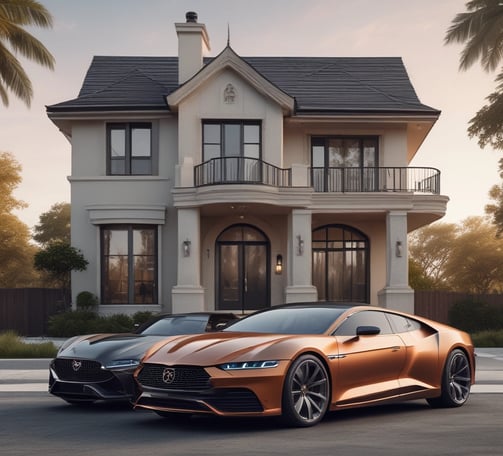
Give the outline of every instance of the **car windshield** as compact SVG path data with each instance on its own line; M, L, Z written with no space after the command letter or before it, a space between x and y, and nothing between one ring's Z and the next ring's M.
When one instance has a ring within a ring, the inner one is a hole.
M347 308L343 307L282 307L275 309L273 308L266 311L256 313L234 323L222 331L227 332L250 332L284 334L324 334L332 324Z
M205 331L208 321L208 317L204 315L192 315L190 316L172 316L163 318L155 322L146 328L140 331L141 334L146 335L156 335L167 336L171 335L194 334L201 333Z

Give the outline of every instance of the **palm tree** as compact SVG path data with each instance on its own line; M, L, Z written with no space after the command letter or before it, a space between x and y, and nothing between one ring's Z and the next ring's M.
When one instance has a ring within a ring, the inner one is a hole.
M480 58L483 68L487 71L492 71L496 69L503 57L503 2L500 0L472 0L466 3L467 12L457 14L447 32L445 39L445 44L456 43L466 43L460 58L460 69L466 70Z
M53 70L54 66L54 58L43 44L22 28L31 25L47 28L52 27L52 17L45 7L35 0L0 0L0 97L4 105L8 106L9 102L7 90L11 91L29 107L33 96L33 91L30 79L22 67L17 55L19 54Z

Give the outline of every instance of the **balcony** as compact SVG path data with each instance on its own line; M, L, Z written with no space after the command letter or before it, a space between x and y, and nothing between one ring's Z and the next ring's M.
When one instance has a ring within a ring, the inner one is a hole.
M197 187L210 185L233 184L258 184L279 187L291 187L291 170L280 168L258 159L246 157L223 157L212 159L194 167L194 185Z
M229 184L257 184L278 187L291 187L295 186L312 187L315 192L344 193L355 192L359 193L370 192L406 192L432 194L440 194L440 171L434 168L404 167L331 167L310 168L304 165L296 165L294 170L280 168L258 159L246 157L223 157L212 159L194 167L194 187ZM296 178L291 179L294 173Z

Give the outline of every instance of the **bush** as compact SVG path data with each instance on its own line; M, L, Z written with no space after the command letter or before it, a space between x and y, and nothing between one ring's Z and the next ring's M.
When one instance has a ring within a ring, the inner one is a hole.
M95 310L98 305L98 297L91 293L87 291L83 291L78 294L76 298L76 304L78 309L83 310Z
M14 331L7 331L0 334L0 358L55 358L58 348L51 342L46 342L37 344L25 343L20 338Z
M473 343L475 347L503 347L503 330L490 330L486 331L483 331L475 333L471 335Z
M145 323L152 318L154 314L150 311L138 311L133 315L133 319L134 325L136 325L140 326Z
M130 316L122 314L117 314L109 316L98 316L95 312L88 310L73 310L66 312L51 316L48 322L48 335L52 337L71 337L77 335L81 335L99 333L124 333L132 331L134 325L133 320Z
M468 298L453 305L449 311L449 324L453 326L468 332L473 333L481 331L497 330L503 327L503 305L491 305Z

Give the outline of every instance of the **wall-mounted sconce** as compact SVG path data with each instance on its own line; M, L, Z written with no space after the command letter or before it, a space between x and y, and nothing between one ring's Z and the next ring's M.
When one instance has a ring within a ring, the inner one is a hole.
M296 236L297 240L297 255L301 256L304 252L304 241L301 236L302 235L298 235Z
M185 257L189 257L190 256L191 246L191 241L187 239L182 243L183 252L183 256Z
M283 258L281 254L278 254L276 258L275 272L276 274L280 274L282 273L283 265Z
M396 241L395 252L396 257L402 257L403 253L402 246L402 242L400 241Z

